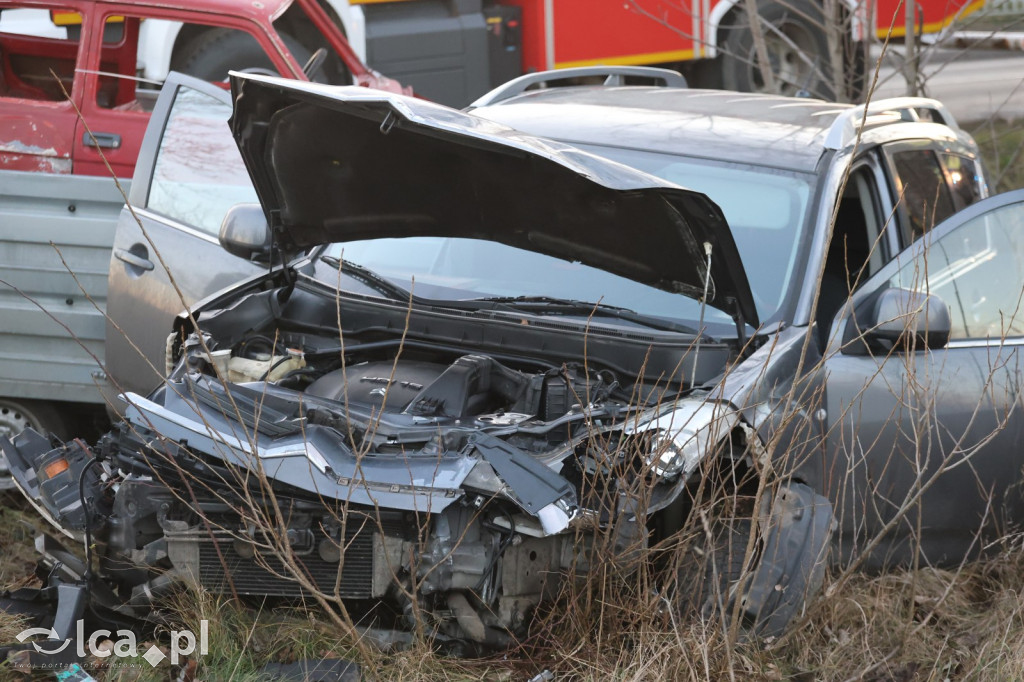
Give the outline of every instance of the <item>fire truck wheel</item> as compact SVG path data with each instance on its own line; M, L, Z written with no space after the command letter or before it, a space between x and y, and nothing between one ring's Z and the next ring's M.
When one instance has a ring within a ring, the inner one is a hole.
M277 70L266 53L254 37L246 33L229 29L214 29L205 32L187 44L181 54L175 55L174 60L177 64L173 69L210 81L222 81L227 79L228 71L233 69L278 76ZM287 46L299 64L306 64L312 53L291 37L282 35Z
M834 99L836 95L832 77L823 11L820 5L806 0L789 0L782 2L770 0L757 3L767 55L774 77L774 88L770 88L759 66L752 27L744 12L739 12L731 25L723 28L724 40L718 41L722 47L722 77L724 88L732 90L796 95L803 92L826 99Z

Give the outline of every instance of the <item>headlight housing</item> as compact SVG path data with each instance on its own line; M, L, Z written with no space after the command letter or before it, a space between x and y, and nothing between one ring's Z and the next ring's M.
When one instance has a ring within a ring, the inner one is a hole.
M649 449L646 462L653 474L664 479L674 479L691 474L700 462L718 442L724 439L739 422L739 416L735 408L727 403L694 399L683 399L671 405L668 409L662 408L648 420L641 419L623 430L626 435L649 435Z

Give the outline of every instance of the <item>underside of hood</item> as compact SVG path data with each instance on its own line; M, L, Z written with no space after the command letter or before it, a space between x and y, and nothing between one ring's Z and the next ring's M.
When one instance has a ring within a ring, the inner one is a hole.
M421 100L355 87L335 87L246 74L231 74L234 112L230 123L278 244L289 252L325 243L388 237L434 236L483 239L581 263L668 291L700 299L707 283L708 303L757 326L756 311L739 254L720 208L705 196L564 144L530 136L472 115ZM711 248L711 278L707 281L707 245Z

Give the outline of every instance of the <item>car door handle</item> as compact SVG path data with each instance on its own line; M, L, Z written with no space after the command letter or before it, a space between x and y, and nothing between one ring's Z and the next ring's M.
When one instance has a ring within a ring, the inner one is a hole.
M154 265L151 261L128 250L122 249L116 249L114 254L116 258L137 269L147 271L153 271Z
M87 131L83 134L82 141L83 145L90 148L95 147L110 149L118 149L121 145L121 136L115 133L99 132L91 133Z

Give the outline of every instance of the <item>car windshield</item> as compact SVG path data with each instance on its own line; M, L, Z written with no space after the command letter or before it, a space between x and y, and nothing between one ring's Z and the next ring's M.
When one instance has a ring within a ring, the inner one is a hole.
M690 323L694 328L700 317L700 303L692 298L658 289L576 262L572 262L485 240L436 237L412 237L396 239L387 238L331 244L321 256L330 260L340 258L369 269L420 298L436 300L460 301L498 297L513 297L564 299L622 307L649 316ZM705 320L718 333L733 329L731 317L724 312L709 306L705 312ZM586 319L586 311L579 314Z
M799 245L804 232L808 205L813 186L813 178L806 174L747 164L732 164L639 150L577 144L579 147L685 187L704 193L720 206L726 218L742 259L760 319L765 321L773 318L783 305L799 260Z

